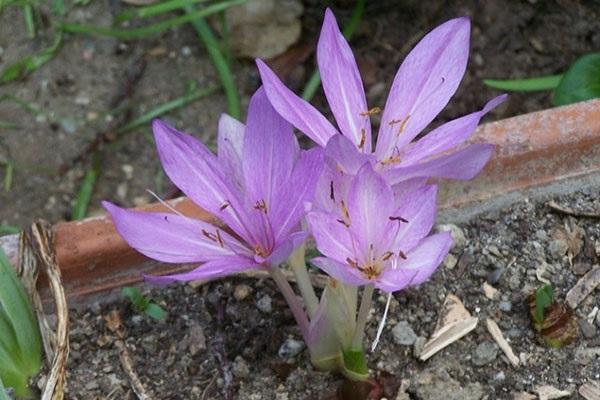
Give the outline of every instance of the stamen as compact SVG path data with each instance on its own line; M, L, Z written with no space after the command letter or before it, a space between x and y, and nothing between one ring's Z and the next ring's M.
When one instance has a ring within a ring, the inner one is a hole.
M343 217L343 221L345 226L346 225L348 228L350 225L350 218L348 210L343 199L342 201L341 199L340 203L342 211Z
M398 136L404 132L402 131L404 131L408 121L410 117L410 115L406 115L408 116L403 120L397 133L397 137Z
M398 221L405 223L407 223L410 222L406 219L402 217L398 216L392 217L392 216L388 218L393 221L395 220Z
M397 163L401 161L401 159L399 155L395 155L397 156L391 156L388 158L381 161L379 162L383 165L389 165Z
M361 112L360 115L360 116L367 117L378 114L379 113L382 111L380 107L374 107L365 112Z
M349 257L347 259L346 257L346 262L351 266L357 269L360 269L358 262L354 260Z
M220 207L220 211L222 211L226 209L230 204L228 201L225 201Z
M391 258L394 254L393 252L389 251L385 252L382 258L383 261L386 261Z
M216 237L219 244L221 248L224 248L224 243L220 234L220 232L217 228L216 231Z
M363 128L361 128L361 137L360 142L358 146L359 149L363 149L364 146L366 141L366 130Z
M164 206L175 213L180 216L184 216L184 215L166 202L159 197L159 196L149 189L147 189L145 190L149 193L154 197Z
M334 185L333 181L330 181L330 196L331 200L335 202L335 200Z
M257 244L254 248L255 254L261 257L265 257L269 254L266 253L265 248L264 250L260 244Z
M399 256L404 260L408 259L407 258L407 256L405 254L401 249L399 252Z
M264 199L259 200L261 201L256 201L254 208L260 211L263 211L266 215L267 213L267 205Z
M213 234L209 232L204 229L202 229L202 234L210 240L215 241L213 242L218 242L218 241L217 237Z

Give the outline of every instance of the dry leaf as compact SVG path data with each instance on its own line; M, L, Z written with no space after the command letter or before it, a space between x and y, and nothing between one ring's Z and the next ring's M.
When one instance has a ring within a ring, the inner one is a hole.
M600 400L600 381L590 381L580 387L578 391L581 396L587 400Z
M543 385L535 388L534 390L538 395L540 400L550 400L562 398L571 395L571 392L566 390L560 390L552 386L548 385Z
M498 345L507 357L512 365L515 367L519 367L519 359L514 353L510 345L503 336L501 331L499 327L495 321L489 318L487 318L486 322L487 328L490 333Z
M596 265L573 286L569 291L566 296L566 301L569 306L574 309L579 305L582 300L595 290L595 289L600 283L600 266Z

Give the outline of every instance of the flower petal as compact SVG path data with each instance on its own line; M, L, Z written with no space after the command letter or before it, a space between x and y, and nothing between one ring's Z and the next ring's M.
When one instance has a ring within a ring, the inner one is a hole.
M379 161L394 155L394 152L399 151L427 126L446 105L458 87L466 68L469 50L470 21L466 18L455 18L439 26L425 36L408 55L397 72L383 112L376 149L376 154Z
M494 146L490 144L473 144L459 151L424 162L406 167L401 167L389 170L384 173L388 182L393 185L403 181L418 177L432 177L452 179L467 180L471 179L479 173L492 156Z
M141 212L123 209L105 201L102 206L110 213L116 228L118 232L129 245L146 256L160 261L172 263L201 262L238 254L249 255L249 250L227 233L205 222L173 214ZM217 229L219 237L217 241ZM209 238L211 235L214 239Z
M401 203L394 213L394 216L403 218L409 222L396 221L397 227L394 233L393 243L391 251L395 252L402 251L406 253L410 251L430 232L435 220L436 209L437 185L427 185L409 193L405 193L402 197Z
M218 159L233 176L233 179L240 189L243 187L242 154L245 126L234 118L226 114L222 114L219 120L218 127Z
M347 285L354 286L367 285L370 281L362 277L360 273L357 269L350 266L325 257L318 257L311 260L312 263L335 279L340 281Z
M274 230L275 242L278 243L293 230L296 229L306 212L305 203L314 201L315 189L323 167L323 151L319 146L307 151L302 151L299 159L295 166L291 176L285 183L275 189L272 211L270 215L270 220Z
M154 137L163 168L174 184L178 187L197 204L222 220L246 241L253 242L253 236L245 217L239 214L244 210L241 201L239 192L231 179L227 176L215 155L196 138L178 131L159 120L153 120Z
M163 276L156 276L144 275L144 279L150 283L162 285L173 283L179 281L210 280L238 273L250 269L264 269L264 267L255 263L252 259L243 257L231 256L213 260L205 263L193 270L185 273Z
M317 249L324 255L341 263L346 263L347 257L354 258L353 246L351 233L347 227L338 221L337 215L329 213L317 211L312 211L307 216L307 221L310 231L316 242Z
M390 222L389 218L392 214L394 203L393 192L381 175L375 172L370 164L365 164L354 178L351 185L348 195L348 204L347 204L350 222L350 230L358 242L358 249L365 258L372 245L375 254L388 250L380 248L382 243L380 242L385 233L384 227Z
M422 241L415 249L407 254L407 259L399 262L397 268L387 268L377 279L375 286L384 291L389 292L400 290L408 286L412 286L420 284L427 280L432 275L448 253L452 243L452 239L448 231L430 236Z
M243 169L247 199L253 204L257 202L266 202L267 212L274 204L274 194L290 177L299 154L299 146L291 125L280 116L273 108L269 102L263 88L259 88L252 97L249 105L247 123L243 146Z
M336 135L330 139L325 149L326 162L334 169L338 169L347 174L355 175L362 166L367 162L375 162L373 155L360 152L353 144L351 140L344 136L340 135Z
M413 164L418 161L446 151L460 144L470 137L474 132L482 117L497 106L506 100L507 96L505 94L496 97L488 102L482 110L459 118L446 123L438 127L416 142L407 148L402 159L400 166Z
M324 91L330 107L335 117L341 132L363 151L367 153L371 153L371 129L369 116L364 114L368 109L363 85L354 56L349 45L340 31L334 16L330 9L326 9L317 49L317 58Z
M263 61L257 59L256 61L264 87L270 102L280 115L322 147L325 146L330 138L338 133L334 126L312 105L296 95L284 85Z
M270 255L263 261L268 265L276 267L288 258L293 251L304 243L309 233L304 231L300 231L288 235L284 241L277 245L275 247ZM255 258L256 261L256 255Z

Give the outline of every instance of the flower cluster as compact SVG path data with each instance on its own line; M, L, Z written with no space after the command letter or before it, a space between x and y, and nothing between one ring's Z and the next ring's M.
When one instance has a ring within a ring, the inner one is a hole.
M435 219L437 186L429 183L430 178L471 179L483 168L494 150L490 144L465 144L483 116L505 99L505 95L493 99L481 110L443 124L415 140L450 100L465 73L469 49L470 21L464 17L450 20L427 34L405 59L397 73L384 108L368 107L359 71L350 48L341 33L331 10L327 10L316 53L324 91L339 130L311 105L286 88L262 60L256 60L263 84L251 98L246 125L226 115L221 116L218 131L218 152L215 156L203 143L157 120L153 125L155 141L165 173L194 202L211 213L223 223L214 225L173 213L146 213L126 210L105 202L119 233L134 248L149 257L165 262L202 264L188 273L146 279L157 283L216 278L253 268L269 271L288 302L307 343L314 363L323 368L338 369L359 380L367 373L362 344L367 313L374 288L390 293L425 282L435 271L451 247L452 239L448 233L430 234ZM311 286L302 246L310 234L322 256L309 261L332 278L319 299ZM295 293L282 274L280 264L288 258L304 302L300 303ZM301 150L293 131L294 126L318 145L309 150ZM372 142L371 115L383 112L375 146ZM365 287L358 314L358 287Z

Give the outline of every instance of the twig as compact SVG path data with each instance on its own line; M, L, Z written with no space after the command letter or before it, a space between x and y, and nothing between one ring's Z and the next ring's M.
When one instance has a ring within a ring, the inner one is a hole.
M577 211L567 207L559 205L555 201L551 201L547 203L548 207L560 213L576 217L593 218L600 218L600 212L593 212Z
M132 389L136 395L139 400L151 400L151 397L150 397L134 369L132 361L127 348L125 344L122 340L115 341L115 345L119 350L119 358L123 369L127 376L130 383Z
M201 400L205 400L207 393L208 395L208 391L212 385L213 385L216 380L218 376L218 373L215 373L208 383L203 392L201 396Z

